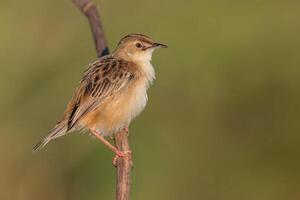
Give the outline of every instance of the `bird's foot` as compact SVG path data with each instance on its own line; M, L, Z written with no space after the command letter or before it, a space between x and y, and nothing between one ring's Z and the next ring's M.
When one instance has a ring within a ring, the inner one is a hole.
M115 157L113 158L112 163L115 167L117 166L117 162L118 158L120 158L130 161L131 166L133 166L133 163L131 157L132 159L132 151L128 150L129 151L117 151Z
M129 132L129 128L128 127L124 127L123 130L128 133Z

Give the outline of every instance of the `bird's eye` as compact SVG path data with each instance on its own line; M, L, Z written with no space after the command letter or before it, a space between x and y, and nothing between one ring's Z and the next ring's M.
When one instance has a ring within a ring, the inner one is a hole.
M142 44L140 43L136 43L136 47L138 48L142 48Z

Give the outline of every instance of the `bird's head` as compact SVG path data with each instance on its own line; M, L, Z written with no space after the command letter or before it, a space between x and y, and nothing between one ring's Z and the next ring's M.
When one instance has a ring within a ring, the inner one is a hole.
M131 34L122 38L118 44L117 48L114 52L114 54L120 56L121 58L135 62L148 62L151 60L152 54L155 49L162 48L167 48L167 45L166 45L159 43L154 42L151 38L145 35L139 34Z

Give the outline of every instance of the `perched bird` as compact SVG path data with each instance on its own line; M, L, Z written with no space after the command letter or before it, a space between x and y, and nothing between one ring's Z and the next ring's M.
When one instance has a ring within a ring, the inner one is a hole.
M118 157L126 156L126 152L119 151L116 147L109 143L104 137L113 135L122 129L127 129L131 121L145 108L147 101L147 90L155 78L155 74L154 69L150 62L151 60L153 51L158 48L166 48L166 45L154 42L150 37L140 34L130 34L121 39L113 53L109 55L101 57L91 64L84 74L82 79L77 87L73 96L68 104L63 116L59 122L55 126L50 133L34 146L33 151L39 150L53 139L67 134L76 130L87 130L112 150Z

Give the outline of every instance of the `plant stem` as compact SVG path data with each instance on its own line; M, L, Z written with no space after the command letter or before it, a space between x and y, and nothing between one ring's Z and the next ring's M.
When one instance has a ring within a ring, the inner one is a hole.
M96 48L97 56L100 57L109 54L109 52L100 17L98 10L95 4L90 0L72 0L75 5L83 12L88 19L93 36ZM131 172L132 166L131 155L130 158L118 158L117 162L116 189L116 200L129 200L131 180ZM130 151L129 141L128 139L129 133L127 129L124 129L115 135L115 143L117 148L121 151Z

